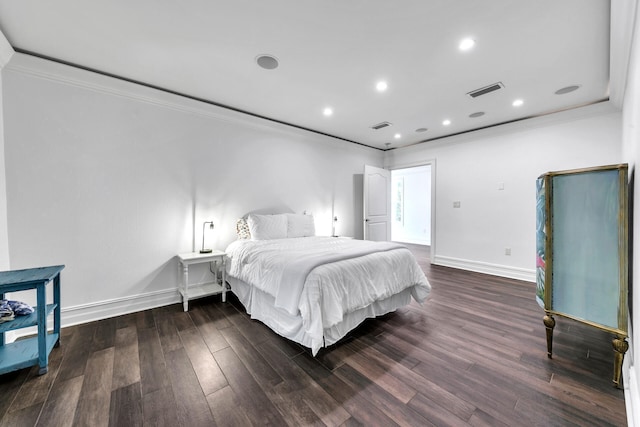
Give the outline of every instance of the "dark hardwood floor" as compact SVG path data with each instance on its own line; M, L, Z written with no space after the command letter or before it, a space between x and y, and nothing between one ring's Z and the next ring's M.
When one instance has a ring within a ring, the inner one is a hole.
M179 304L62 329L62 345L51 353L49 374L37 376L37 367L0 376L0 424L8 426L211 426L280 425L381 426L625 426L626 418L623 391L613 387L611 335L559 317L554 337L554 359L547 359L543 313L534 301L534 284L430 265L426 251L416 245L411 247L433 286L431 298L422 306L415 303L380 318L366 321L342 342L312 357L308 351L278 336L260 323L250 320L233 296L226 305L217 298L197 300L185 314Z

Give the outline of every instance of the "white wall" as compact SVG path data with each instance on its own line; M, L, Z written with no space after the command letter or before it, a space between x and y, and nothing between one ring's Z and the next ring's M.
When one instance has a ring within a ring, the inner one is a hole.
M2 93L2 73L0 68L0 271L10 270L9 253L8 231L7 216L7 206L6 187L5 170L4 147L4 133L2 115L3 94Z
M175 254L200 248L203 221L212 220L216 223L210 246L222 249L235 238L235 220L253 209L314 213L319 233L331 234L331 207L341 219L339 233L361 237L361 212L357 212L364 163L382 166L383 152L262 120L177 96L16 53L5 70L3 79L6 173L10 259L12 269L65 263L62 288L63 325L178 301L176 287L178 279Z
M632 255L628 265L631 270L630 293L631 298L630 305L631 314L630 337L630 348L625 357L625 370L624 383L628 417L630 426L640 424L640 369L637 365L638 361L637 351L640 339L640 293L636 284L640 279L640 261L637 255L640 251L640 208L638 204L640 200L640 185L638 185L638 165L640 165L640 7L629 7L627 11L634 11L630 15L635 17L635 22L629 58L629 66L626 76L626 84L624 92L622 124L622 138L624 159L630 165L630 178L632 193L633 215L630 221L630 226L634 233L631 235Z
M388 167L394 168L423 163L430 159L435 159L435 232L432 238L433 263L533 281L535 276L535 180L541 174L551 171L618 163L622 160L620 143L621 133L621 113L606 102L596 105L483 130L387 152L385 162ZM460 201L460 208L453 208L453 201ZM505 255L505 248L511 248L511 256Z
M0 31L0 271L6 270L10 270L8 236L7 213L6 186L5 171L4 146L3 107L2 71L13 55L14 51L2 33Z

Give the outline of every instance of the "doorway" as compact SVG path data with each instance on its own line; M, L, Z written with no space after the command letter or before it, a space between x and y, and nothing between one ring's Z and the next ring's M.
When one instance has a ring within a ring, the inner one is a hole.
M432 238L431 233L432 214L431 210L432 196L432 164L428 164L414 167L391 170L391 240L399 242L419 245L430 246Z

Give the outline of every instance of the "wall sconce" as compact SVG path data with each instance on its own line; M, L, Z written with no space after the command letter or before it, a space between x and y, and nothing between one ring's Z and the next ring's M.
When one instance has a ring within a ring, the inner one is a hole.
M332 237L339 237L337 236L336 235L336 225L338 220L337 216L335 216L333 217L332 226Z
M213 221L208 221L203 223L203 228L202 247L200 251L198 252L203 253L211 253L213 249L206 249L205 246L205 228L207 224L210 224L210 229L212 230L214 229L214 225Z

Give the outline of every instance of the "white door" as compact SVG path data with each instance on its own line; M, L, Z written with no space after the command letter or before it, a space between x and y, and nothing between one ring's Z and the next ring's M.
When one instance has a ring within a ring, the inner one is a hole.
M364 215L364 240L385 241L390 240L391 228L390 207L391 171L371 166L365 165L363 189L364 197L363 205Z

